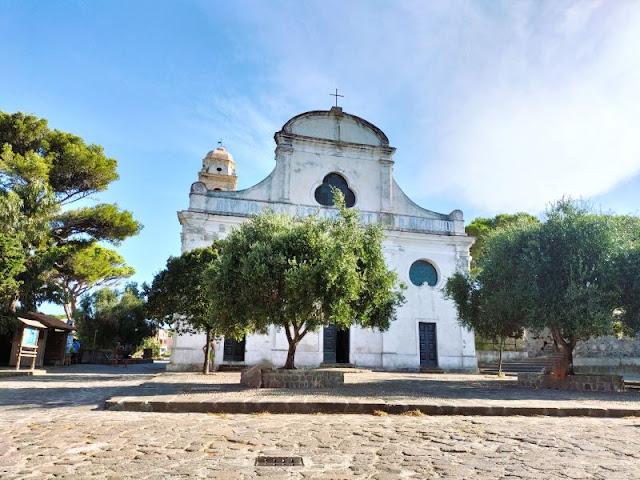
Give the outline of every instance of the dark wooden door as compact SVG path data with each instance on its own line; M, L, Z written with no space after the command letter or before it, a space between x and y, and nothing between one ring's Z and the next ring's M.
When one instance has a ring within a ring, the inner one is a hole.
M324 328L323 338L324 350L323 363L336 363L336 326L333 324Z
M437 355L437 348L436 325L435 323L427 323L419 322L419 337L420 359L420 366L438 366Z
M337 330L336 326L333 324L324 328L323 338L324 340L324 350L323 363L349 363L350 341L350 331L348 328L343 330Z
M224 338L223 361L230 361L243 362L245 358L245 342L246 336L241 341L237 341L231 338Z

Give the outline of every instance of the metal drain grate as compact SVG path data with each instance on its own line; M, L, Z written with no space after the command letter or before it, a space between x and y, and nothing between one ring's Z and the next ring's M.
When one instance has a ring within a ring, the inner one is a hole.
M302 457L257 457L255 465L258 466L277 466L281 467L300 466L304 466L303 462Z

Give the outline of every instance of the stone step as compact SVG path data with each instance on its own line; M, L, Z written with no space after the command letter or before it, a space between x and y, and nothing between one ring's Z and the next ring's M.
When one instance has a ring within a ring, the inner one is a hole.
M554 354L542 357L537 357L533 358L508 361L503 361L502 366L502 372L506 374L529 373L536 373L541 371L548 367L550 367L560 358L562 358L562 354L558 353L554 353ZM498 362L492 362L478 367L481 373L490 374L498 374Z
M237 372L241 371L246 368L247 368L246 365L242 364L220 364L218 368L218 371L223 372Z
M356 368L356 365L351 363L321 363L318 368Z
M525 366L530 366L549 365L554 363L553 361L541 362L537 361L539 362L503 362L502 365ZM492 363L483 364L483 366L489 367L498 366L498 362L490 362Z
M546 362L529 362L525 363L509 362L503 362L502 364L503 366L507 365L512 366L521 366L523 367L530 366L534 367L551 365L555 363L554 361L550 361ZM491 363L482 365L482 367L492 368L494 367L498 367L499 364L496 362Z
M514 368L507 366L502 366L502 372L523 373L537 373L541 372L549 366L542 366L538 368ZM498 373L499 369L496 367L491 368L479 368L481 373Z
M420 373L435 374L444 374L444 370L442 368L431 366L421 366L420 369Z

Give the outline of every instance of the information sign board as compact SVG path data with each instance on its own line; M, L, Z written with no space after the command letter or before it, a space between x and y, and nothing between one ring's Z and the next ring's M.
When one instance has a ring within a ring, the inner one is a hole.
M22 340L22 346L38 347L39 328L30 327L25 327L24 330Z

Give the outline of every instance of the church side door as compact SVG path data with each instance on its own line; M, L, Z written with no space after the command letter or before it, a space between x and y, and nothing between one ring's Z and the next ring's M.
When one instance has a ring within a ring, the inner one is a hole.
M324 328L323 336L324 346L324 350L323 363L332 364L348 364L350 355L350 329L346 328L339 331L334 323Z
M420 366L438 366L437 355L437 348L436 327L436 323L429 323L419 322L419 338L420 360Z
M246 336L241 341L237 341L232 338L224 338L223 357L223 361L244 362L245 352L245 344Z
M324 350L323 362L328 364L332 364L336 363L336 328L335 324L331 324L324 328L323 338Z

